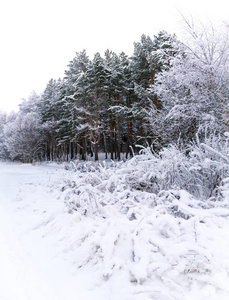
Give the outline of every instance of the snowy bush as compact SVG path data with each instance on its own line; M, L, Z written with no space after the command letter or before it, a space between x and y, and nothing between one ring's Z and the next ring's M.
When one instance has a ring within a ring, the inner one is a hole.
M224 261L228 266L228 273L222 274L216 247L218 234L226 222L225 216L229 216L229 205L227 201L198 200L186 191L182 190L163 190L155 194L151 192L136 189L126 181L125 175L129 176L135 170L145 169L147 155L135 158L116 170L107 168L105 178L99 181L95 175L104 174L100 171L88 173L76 171L70 180L60 180L53 183L53 195L57 197L67 205L66 214L71 226L62 228L63 239L68 240L65 244L63 253L71 258L74 252L74 267L78 270L86 270L93 267L96 284L102 286L120 277L127 287L131 285L136 294L141 293L145 295L156 295L157 291L163 292L165 299L167 295L173 295L174 299L184 299L185 292L190 288L207 286L210 279L218 291L226 288L217 280L218 276L227 277L229 273L229 265ZM54 220L48 224L50 231L59 235L58 222ZM222 194L228 190L228 184L229 180L225 180L221 187ZM63 235L67 229L68 236Z
M105 206L109 204L118 202L119 209L123 211L131 211L131 207L135 207L137 202L152 204L156 205L155 200L155 196L167 191L184 190L200 200L215 200L220 198L220 186L223 179L229 175L229 168L226 142L217 136L212 136L205 139L205 143L200 143L198 140L187 148L183 149L175 144L161 150L159 154L152 153L151 148L142 148L139 155L134 156L130 161L124 162L101 163L74 161L66 168L73 170L76 174L77 180L70 182L61 182L60 190L62 191L62 196L70 211L81 211L82 215L90 212L97 213ZM135 218L135 212L130 214L130 218ZM179 214L174 209L175 214ZM115 195L119 196L118 200Z
M219 193L218 189L222 180L229 175L229 162L227 141L219 136L213 135L205 136L205 142L201 144L197 136L196 142L183 149L177 145L170 145L169 147L162 149L158 155L152 153L149 148L142 150L143 156L138 157L139 163L142 167L141 173L145 172L144 175L140 173L135 175L136 185L146 177L148 182L144 185L148 187L151 186L153 192L155 193L162 190L177 189L183 189L197 197L205 200L211 197L218 197Z
M229 261L226 253L220 250L219 243L224 250L229 248L228 239L222 240L222 233L227 236L229 209L229 182L227 142L221 138L214 136L209 136L202 144L198 140L187 148L183 149L177 145L171 145L156 154L149 148L142 148L140 155L136 155L129 161L117 163L98 163L74 161L68 168L69 176L57 180L48 184L48 189L52 191L53 198L58 199L65 207L62 217L57 215L47 223L48 231L58 236L61 241L66 240L62 250L64 257L74 257L73 265L77 272L88 270L92 270L95 277L95 285L102 287L120 281L120 285L128 286L137 299L186 299L186 295L192 290L203 290L201 299L205 299L205 295L213 295L211 299L217 299L216 295L220 294L224 296L229 291L226 283L229 275ZM120 299L127 299L122 294L120 290ZM65 218L65 222L61 222L61 218ZM61 229L57 224L63 224ZM64 225L67 221L71 225Z
M209 137L211 138L205 139L205 143L200 143L197 139L197 143L193 147L189 154L189 159L191 166L190 170L193 180L192 184L187 190L191 193L198 197L207 198L220 196L218 190L222 180L229 175L229 165L228 148L226 142L214 136Z

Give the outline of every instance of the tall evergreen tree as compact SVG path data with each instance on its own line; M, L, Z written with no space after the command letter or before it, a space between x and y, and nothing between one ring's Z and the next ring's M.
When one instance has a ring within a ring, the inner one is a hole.
M52 160L56 159L58 155L57 138L57 131L60 119L61 114L61 110L58 104L60 99L62 82L60 79L58 80L51 79L48 83L41 97L39 105L39 112L41 116L41 121L43 125L45 136L46 134L46 155L48 160Z
M84 125L87 121L87 118L85 114L87 110L85 107L87 106L86 101L86 92L85 73L87 69L89 63L89 59L87 55L85 49L81 52L77 53L73 60L69 63L68 68L65 72L64 83L62 89L62 96L60 100L60 104L62 108L62 118L59 125L59 143L73 143L74 147L77 145L79 146L82 159L86 159L86 146L87 126Z
M101 135L101 120L102 112L105 106L106 106L106 102L108 97L108 84L107 79L108 75L108 71L105 67L104 60L99 53L96 53L93 60L89 63L88 68L85 74L86 81L87 85L88 105L89 118L90 128L90 142L94 149L95 160L98 160L98 152L100 143Z
M155 36L153 41L149 36L142 35L140 42L134 44L134 53L131 59L132 61L133 75L135 87L136 101L132 104L134 113L139 125L140 131L138 135L140 144L147 141L150 144L155 144L156 148L160 147L161 142L162 131L160 123L159 115L161 108L161 104L159 101L154 89L155 80L155 76L163 70L170 68L170 59L175 55L176 51L175 43L176 39L175 36L171 36L164 31ZM154 114L154 120L152 119Z

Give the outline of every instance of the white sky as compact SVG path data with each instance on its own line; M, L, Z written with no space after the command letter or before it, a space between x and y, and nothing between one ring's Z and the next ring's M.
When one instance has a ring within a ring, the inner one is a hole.
M42 93L48 81L52 78L63 77L69 61L73 59L76 52L86 49L91 58L95 52L99 51L102 55L107 48L118 53L123 51L130 55L133 53L133 43L139 41L142 34L144 33L152 37L161 30L165 30L171 33L179 33L180 17L178 10L187 15L191 15L200 19L210 19L213 23L219 20L228 20L228 0L219 0L215 1L201 0L100 0L2 0L0 4L0 110L7 111L16 110L22 98L27 98L34 89L38 93Z

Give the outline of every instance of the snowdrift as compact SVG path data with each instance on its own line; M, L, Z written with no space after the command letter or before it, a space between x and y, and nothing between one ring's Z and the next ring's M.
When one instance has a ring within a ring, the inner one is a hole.
M84 300L94 299L105 300L141 300L152 299L161 300L174 299L178 300L189 299L228 299L229 291L228 281L229 277L229 177L225 177L219 184L212 189L211 197L207 197L204 189L193 185L199 180L198 176L191 177L193 170L201 172L203 181L211 182L212 178L206 178L207 168L215 167L211 171L223 176L227 174L227 163L218 163L213 156L210 160L191 155L191 163L174 148L161 153L161 159L149 153L144 153L126 162L104 162L100 163L75 161L64 166L55 164L31 166L31 168L43 170L49 181L24 184L16 200L18 213L25 212L37 224L28 230L31 237L36 232L51 245L54 258L65 262L69 267L77 283L85 290L85 294L77 294L78 289L67 291L72 294L76 293L77 299ZM189 183L189 192L178 185L187 174L190 176L184 184ZM202 197L195 196L202 191ZM219 156L218 151L214 155Z
M45 215L46 237L53 235L58 243L56 255L60 256L72 264L75 274L93 274L93 279L90 283L90 290L106 290L106 295L100 299L194 299L227 299L229 292L228 280L229 272L229 241L228 237L229 227L229 203L228 199L229 179L223 180L218 190L219 197L206 200L198 200L185 190L159 190L154 181L149 179L149 174L152 174L154 165L147 155L136 157L128 162L110 163L75 162L65 167L68 170L63 178L52 181L46 185L46 190L50 195L56 208L49 208ZM60 206L59 211L57 202Z

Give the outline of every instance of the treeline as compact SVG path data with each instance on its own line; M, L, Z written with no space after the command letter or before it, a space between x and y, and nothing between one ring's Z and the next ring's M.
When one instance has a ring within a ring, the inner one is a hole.
M82 159L86 159L86 154L90 153L97 161L99 150L113 158L121 159L121 152L127 157L135 150L135 144L143 144L147 141L150 144L159 137L147 124L147 110L154 100L154 93L149 89L154 83L156 73L160 71L161 66L159 61L158 50L163 50L167 55L171 55L174 38L164 32L160 32L153 40L143 34L140 42L134 44L134 55L129 58L125 53L117 54L109 50L105 52L104 58L97 52L90 61L85 51L79 52L69 64L63 82L53 80L49 82L40 102L40 112L42 123L49 127L48 134L47 155L49 160L54 158L57 152L56 146L63 149L68 157L74 158L77 150L80 154Z
M2 113L0 123L0 157L30 162L34 160L69 160L78 157L85 160L89 154L98 160L100 151L112 159L128 158L138 151L138 146L150 145L152 150L157 152L163 147L178 140L185 144L191 141L197 133L199 140L207 134L216 133L220 134L228 130L227 116L229 88L228 63L228 45L227 26L225 31L220 30L219 35L214 28L197 30L185 19L187 30L190 35L188 43L180 42L175 36L162 31L152 39L148 36L142 35L140 42L134 43L134 52L130 58L124 53L117 54L107 49L103 58L99 53L95 54L93 59L89 59L85 50L76 54L68 66L63 79L49 81L42 95L33 94L28 100L21 103L19 113L9 116Z

